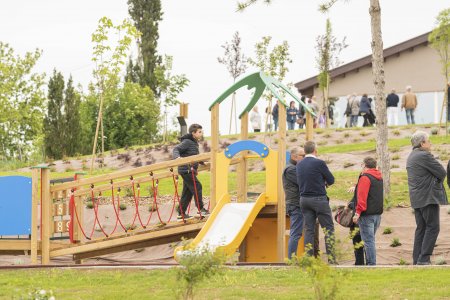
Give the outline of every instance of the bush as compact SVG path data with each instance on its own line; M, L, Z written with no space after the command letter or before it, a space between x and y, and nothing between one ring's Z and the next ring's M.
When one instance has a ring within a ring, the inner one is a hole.
M289 139L289 142L294 143L298 141L299 140L295 137L293 137Z
M402 258L400 258L399 265L409 265L409 263L407 261Z
M439 129L437 128L432 128L430 132L431 132L432 135L437 135L439 131Z
M364 137L370 134L370 133L365 131L361 131L360 134L360 136Z
M394 160L399 160L400 159L400 155L398 154L396 154L392 156L391 159Z
M395 130L391 133L393 133L393 135L398 136L400 135L400 131L399 130Z
M122 210L126 210L127 209L127 205L125 203L121 203L119 206L119 209Z
M350 133L346 132L345 134L344 132L344 137L346 138L350 137Z
M435 261L435 265L445 265L447 264L445 258L442 256L438 256L440 257L437 257Z
M223 264L225 263L225 256L216 251L216 252L210 251L209 246L207 245L195 250L184 248L184 251L189 252L178 257L179 263L181 267L177 269L176 274L177 286L181 286L181 290L180 293L183 299L194 299L195 289L203 281L216 275L221 273Z
M86 204L86 208L89 209L93 209L94 205L92 201L88 201Z
M402 245L399 240L399 238L393 238L391 243L390 246L393 247L397 247Z
M391 151L391 153L396 153L400 151L400 149L398 148L393 148L389 151Z
M140 158L137 158L135 162L133 164L134 167L138 167L142 166L142 162Z
M328 142L326 140L323 140L318 142L317 143L318 146L323 146L327 144Z
M344 163L343 167L346 168L350 167L355 165L356 164L351 162L348 162Z
M337 205L333 204L332 206L331 204L331 210L332 212L336 212L337 210Z
M334 142L337 144L342 144L344 141L341 139L337 140Z
M324 133L324 138L330 138L331 136L331 134L330 133L326 133L325 135Z
M396 164L392 164L391 167L391 169L399 168L400 166Z
M383 232L383 234L388 235L386 234L391 234L393 232L392 228L388 227L386 227Z

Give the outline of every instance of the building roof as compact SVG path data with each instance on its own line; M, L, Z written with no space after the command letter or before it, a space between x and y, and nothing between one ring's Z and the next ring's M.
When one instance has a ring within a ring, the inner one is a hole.
M428 36L431 32L428 32L421 35L388 48L384 49L383 52L384 59L385 59L391 56L397 55L401 52L409 50L413 50L413 48L422 45L428 45ZM349 63L343 65L331 70L330 75L331 79L340 76L344 75L349 72L357 70L362 67L371 66L372 60L372 55L369 55ZM301 94L305 90L312 88L318 84L317 75L302 81L298 82L294 85Z

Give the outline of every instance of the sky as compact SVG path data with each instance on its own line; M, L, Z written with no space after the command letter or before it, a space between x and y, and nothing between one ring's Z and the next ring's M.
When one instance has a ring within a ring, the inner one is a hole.
M188 123L201 123L204 127L206 134L210 135L210 122L209 105L233 83L225 65L218 64L217 57L224 55L221 45L230 40L235 32L239 31L242 41L242 51L248 57L254 57L254 45L265 36L272 36L272 45L288 42L293 63L289 65L289 71L283 83L295 83L317 74L316 57L316 37L324 32L326 17L330 18L335 36L339 39L346 37L348 47L341 53L340 60L346 63L370 54L371 35L370 31L369 0L359 0L339 1L326 16L318 11L319 0L275 0L268 6L261 1L242 12L236 12L237 5L235 0L162 0L163 19L159 26L158 53L173 56L173 74L185 74L191 83L180 96L181 101L189 103L189 114ZM92 48L91 37L101 17L107 16L117 23L128 17L127 0L16 0L12 1L0 0L0 41L8 43L19 55L38 48L44 52L34 71L50 75L55 67L67 77L71 74L75 82L86 88L93 77ZM384 47L388 47L432 30L435 24L435 18L441 10L450 7L450 0L380 0L382 12L382 30ZM221 134L228 133L230 104L229 100L221 106L220 129ZM239 92L237 98L238 115L249 101L249 92ZM245 74L250 74L259 70L249 66ZM264 111L265 103L259 102L260 112ZM172 109L171 116L175 116L178 109ZM137 55L134 47L129 55Z

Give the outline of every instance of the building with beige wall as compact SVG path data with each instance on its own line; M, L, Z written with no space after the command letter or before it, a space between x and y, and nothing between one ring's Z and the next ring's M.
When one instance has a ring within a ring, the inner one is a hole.
M391 47L384 49L385 65L385 91L386 95L394 88L401 98L406 86L412 86L412 90L418 95L419 103L416 114L419 123L434 123L439 122L443 98L443 92L446 82L441 72L442 68L438 52L427 45L429 32ZM340 98L336 105L340 110L345 109L347 95L355 92L359 96L363 94L374 95L374 89L372 76L371 55L370 55L333 69L330 73L331 80L329 93L331 97ZM322 93L318 87L317 75L294 84L298 91L307 97L316 96L318 103L322 104ZM404 116L400 114L400 120L406 120Z

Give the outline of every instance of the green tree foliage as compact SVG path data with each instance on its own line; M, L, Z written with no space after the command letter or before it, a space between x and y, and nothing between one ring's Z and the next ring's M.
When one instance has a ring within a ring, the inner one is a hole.
M447 88L450 88L449 84L450 70L450 8L444 10L439 13L436 19L436 28L430 33L429 37L430 46L436 50L439 54L442 67L442 73L445 78L444 97L444 103L445 107L448 107L448 94L449 93L445 92ZM446 119L446 124L450 117L450 113ZM442 113L441 118L440 122L442 122Z
M82 154L89 154L92 149L92 144L94 140L94 136L96 128L97 118L99 109L99 105L98 96L92 83L88 88L88 93L82 96L82 100L80 104L80 130L81 132L79 152Z
M65 91L64 96L64 138L63 142L64 148L64 154L69 156L73 156L77 154L77 153L81 153L80 148L80 138L81 134L80 119L80 95L73 86L73 81L70 75Z
M140 54L140 59L142 62L142 72L140 72L140 82L142 86L149 86L155 95L159 97L160 93L158 86L158 81L155 74L155 70L160 65L162 57L157 54L157 44L159 36L158 31L159 22L162 20L161 1L159 0L128 0L128 7L129 13L134 22L134 24L138 31L142 33L142 36L139 42Z
M14 53L14 49L5 43L0 42L0 105L1 109L0 114L0 155L7 160L13 158L21 160L27 159L32 153L40 148L37 142L41 139L43 123L44 107L45 95L42 89L44 82L45 74L34 73L33 69L41 55L41 51L37 49L33 52L28 52L22 57Z
M160 114L159 103L154 97L153 93L148 86L143 87L136 83L126 82L123 87L119 91L117 99L107 104L105 108L105 115L104 122L106 137L106 141L105 146L106 150L120 148L125 146L146 144L151 143L156 141L158 132L157 123Z
M55 70L54 69L53 75L50 79L48 85L48 98L47 113L44 122L44 140L46 156L59 159L64 155L64 133L65 121L63 115L64 93L64 89L65 85L63 75Z
M140 83L141 73L141 72L140 68L138 64L134 64L132 58L130 57L127 65L125 77L124 78L125 82L127 82Z

